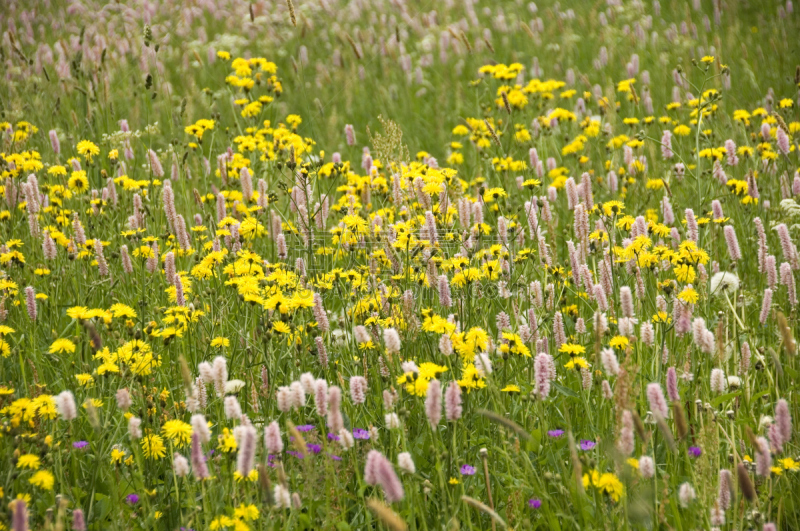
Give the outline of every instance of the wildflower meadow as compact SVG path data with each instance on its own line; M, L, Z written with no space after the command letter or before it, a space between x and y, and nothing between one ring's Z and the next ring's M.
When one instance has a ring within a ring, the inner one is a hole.
M800 272L800 15L792 0L127 0L2 0L0 13L0 531L268 530L783 530L800 529L800 322L797 281Z

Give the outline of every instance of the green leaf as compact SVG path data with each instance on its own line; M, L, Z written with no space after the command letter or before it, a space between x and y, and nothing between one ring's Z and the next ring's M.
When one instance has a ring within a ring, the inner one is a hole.
M751 401L755 401L764 396L770 393L773 390L769 388L754 394L751 398Z
M712 406L716 407L728 400L740 395L742 391L736 391L734 392L725 394L715 398L711 402Z
M579 394L569 388L563 386L557 383L551 382L551 384L557 391L566 396L575 398L579 398Z
M538 428L531 433L531 439L527 441L526 446L526 450L530 452L539 452L541 449L541 443L542 435L541 430Z

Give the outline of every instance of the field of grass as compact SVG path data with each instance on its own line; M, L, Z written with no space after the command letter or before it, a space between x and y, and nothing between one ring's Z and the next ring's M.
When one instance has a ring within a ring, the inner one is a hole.
M0 15L0 530L291 530L676 529L800 529L800 365L797 341L800 213L800 16L791 1L627 1L349 0L4 1Z

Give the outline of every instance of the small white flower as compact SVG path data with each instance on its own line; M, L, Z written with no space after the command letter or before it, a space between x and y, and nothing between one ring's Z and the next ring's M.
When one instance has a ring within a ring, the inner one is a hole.
M385 415L385 424L388 429L396 429L400 427L400 422L398 417L396 413L389 413Z
M415 465L411 456L407 451L402 453L398 454L397 461L398 459L398 465L401 470L409 474L414 474L416 471Z
M225 394L234 394L241 390L245 386L245 382L241 380L236 379L230 380L226 382L224 388Z
M349 430L343 428L338 431L339 443L345 452L350 449L355 445L354 438L352 434Z
M418 367L414 361L405 361L401 364L401 368L404 373L408 373L410 372L415 373L419 372L419 371Z
M727 380L723 371L719 368L715 368L711 370L710 381L710 387L713 392L719 394L725 392L727 388Z
M739 289L740 282L738 277L736 274L729 272L720 272L711 277L710 284L710 293L713 295L721 295L726 292L728 293L736 291Z
M686 483L681 484L679 491L679 498L680 504L682 508L687 508L692 502L696 497L696 493L694 488L688 482L684 482Z
M474 364L480 375L484 376L492 373L492 364L490 359L487 353L480 353L475 355Z
M333 340L333 344L341 347L346 346L350 339L350 334L342 329L336 329L332 330Z

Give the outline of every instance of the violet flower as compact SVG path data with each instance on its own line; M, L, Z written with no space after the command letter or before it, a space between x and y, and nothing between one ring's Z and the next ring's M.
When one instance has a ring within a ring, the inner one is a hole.
M353 430L353 436L355 439L368 440L370 439L370 435L368 430L363 429L359 428L357 428Z

